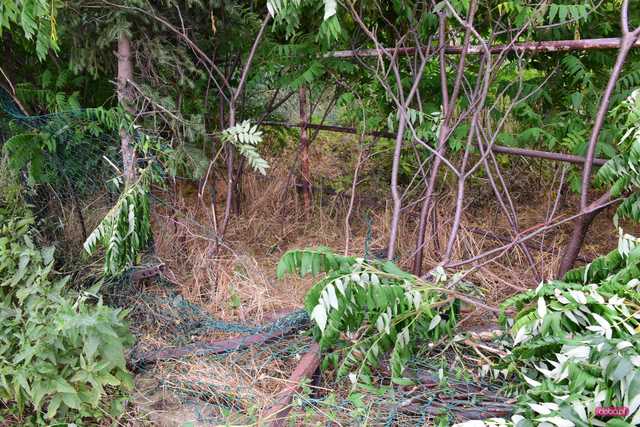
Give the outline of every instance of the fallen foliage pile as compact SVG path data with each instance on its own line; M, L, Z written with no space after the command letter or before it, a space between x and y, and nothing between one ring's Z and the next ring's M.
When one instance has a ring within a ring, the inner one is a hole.
M562 281L553 281L541 284L537 289L514 296L503 303L503 310L514 306L518 313L512 318L503 317L504 326L509 329L512 340L509 356L499 365L507 375L515 374L522 382L514 388L520 394L511 420L496 419L463 423L459 426L489 426L498 425L524 427L536 425L565 427L602 426L631 427L640 424L640 341L637 337L640 327L640 240L621 232L618 249L584 267L569 272ZM627 415L610 419L598 418L596 408L627 407Z

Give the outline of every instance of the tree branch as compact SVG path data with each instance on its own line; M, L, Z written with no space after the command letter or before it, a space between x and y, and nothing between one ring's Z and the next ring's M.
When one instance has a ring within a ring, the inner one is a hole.
M502 146L494 144L491 148L492 152L500 154L533 158L538 158L553 161L569 163L581 165L585 163L586 159L585 157L570 154L550 152L538 150ZM361 134L362 132L355 128L333 125L323 125L307 123L306 127L325 131L350 134ZM265 121L261 124L268 126L275 126L292 128L295 127L301 127L301 124L272 121ZM363 134L367 136L379 137L392 139L396 136L390 132L380 131L370 131ZM607 160L600 158L594 158L592 163L597 166L601 166L605 164Z
M595 38L593 39L537 41L490 46L489 51L493 54L498 54L508 51L534 53L547 53L586 50L607 50L620 48L621 38ZM325 56L336 58L369 57L377 56L377 49L355 49L330 52ZM403 48L381 48L385 54L389 55L393 54L408 55L415 53L416 47L407 47ZM458 55L462 54L464 50L464 46L447 46L444 50L446 54ZM483 46L475 45L468 48L467 53L473 55L483 54ZM630 47L635 48L640 48L640 41L637 41ZM431 47L421 47L422 50L427 50Z

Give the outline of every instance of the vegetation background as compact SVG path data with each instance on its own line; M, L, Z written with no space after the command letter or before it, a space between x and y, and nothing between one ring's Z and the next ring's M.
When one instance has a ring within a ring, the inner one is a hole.
M635 0L482 1L228 0L150 2L145 0L4 0L0 5L0 286L3 329L0 338L0 412L6 425L229 425L368 425L447 425L494 416L503 418L468 425L640 425L640 344L637 339L640 299L636 231L640 213L640 4ZM629 406L628 416L611 421L595 418L596 406ZM311 378L322 358L321 374Z

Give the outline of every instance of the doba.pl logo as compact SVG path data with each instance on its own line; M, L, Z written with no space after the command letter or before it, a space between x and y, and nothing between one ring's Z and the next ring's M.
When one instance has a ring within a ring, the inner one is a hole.
M617 407L611 406L613 407L599 407L595 408L595 415L601 417L626 417L629 413L629 407Z

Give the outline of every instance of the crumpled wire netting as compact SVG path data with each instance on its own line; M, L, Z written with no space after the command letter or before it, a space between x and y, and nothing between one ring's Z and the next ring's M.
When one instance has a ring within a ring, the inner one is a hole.
M267 342L220 354L188 357L144 367L138 376L157 379L145 389L145 395L161 395L167 412L187 410L191 421L199 425L250 425L260 421L259 414L273 403L280 390L288 385L287 379L301 358L309 349L312 339L306 331L310 326L307 314L301 309L277 320L260 325L226 321L214 318L201 307L186 300L174 291L170 283L159 279L155 282L163 287L163 292L151 293L141 290L130 297L125 305L131 308L134 323L143 322L135 316L143 316L148 324L161 331L169 346L206 341L212 334L216 339L249 335L282 329L288 332ZM448 425L458 421L509 415L512 402L500 394L501 384L479 379L473 372L477 364L457 347L438 355L439 350L424 346L409 364L406 372L416 380L414 386L389 386L388 374L383 365L375 379L381 387L377 390L362 390L350 395L350 383L344 380L336 381L332 371L323 372L294 397L289 415L293 425L324 425L429 426L438 421ZM120 304L124 304L122 285L118 284ZM125 284L130 290L140 285Z

